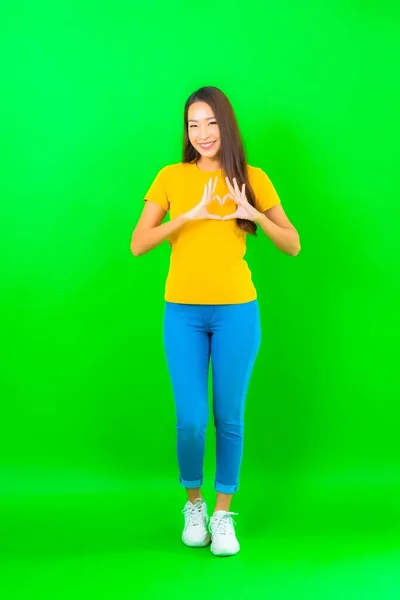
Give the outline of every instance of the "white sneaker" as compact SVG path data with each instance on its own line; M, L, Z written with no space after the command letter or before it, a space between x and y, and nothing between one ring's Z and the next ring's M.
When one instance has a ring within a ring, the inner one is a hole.
M211 537L210 533L208 530L208 519L207 506L204 500L198 497L193 504L188 500L182 512L184 514L185 522L182 538L183 543L191 547L202 547L206 546L210 543Z
M236 536L233 523L236 522L232 519L232 515L237 515L238 513L223 511L225 510L219 510L214 513L210 520L210 529L212 536L211 552L217 556L228 556L233 555L239 552L240 546Z

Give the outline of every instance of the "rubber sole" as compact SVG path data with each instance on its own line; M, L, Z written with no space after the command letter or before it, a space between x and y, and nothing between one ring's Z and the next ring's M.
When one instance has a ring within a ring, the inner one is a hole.
M211 542L211 536L208 537L204 540L200 542L189 542L185 539L183 535L182 536L182 541L186 546L194 548L199 548L208 546Z
M230 551L222 552L215 552L211 546L211 551L214 556L223 557L233 556L237 554L240 550L240 548L235 552L228 552Z

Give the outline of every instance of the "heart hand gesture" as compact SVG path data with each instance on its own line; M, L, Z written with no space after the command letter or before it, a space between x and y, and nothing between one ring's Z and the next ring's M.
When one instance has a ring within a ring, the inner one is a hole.
M236 211L230 214L223 217L222 220L237 219L244 219L252 221L257 221L261 214L260 212L249 203L246 197L245 190L245 184L242 185L242 189L240 190L235 177L233 180L233 186L227 176L225 180L228 187L231 193L232 198L237 205Z
M214 214L208 212L208 205L213 201L213 195L217 185L218 177L215 177L214 183L210 177L208 184L204 185L204 192L201 200L198 205L197 205L186 213L185 216L188 221L196 221L202 219L207 219L222 220L222 216Z

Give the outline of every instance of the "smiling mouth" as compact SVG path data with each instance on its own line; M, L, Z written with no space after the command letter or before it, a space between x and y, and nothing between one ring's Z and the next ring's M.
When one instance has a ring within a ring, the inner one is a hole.
M211 142L207 144L199 144L200 147L205 150L210 149L215 143L215 141L214 141L212 142Z

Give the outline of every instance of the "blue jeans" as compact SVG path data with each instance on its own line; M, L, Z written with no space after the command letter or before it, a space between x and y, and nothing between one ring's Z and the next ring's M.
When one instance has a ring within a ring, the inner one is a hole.
M213 400L213 413L216 432L216 476L214 484L216 491L231 494L237 491L239 475L243 452L245 399L253 367L261 341L260 319L258 303L255 299L248 303L223 305L205 305L183 304L166 302L164 317L164 344L176 408L177 422L177 449L180 483L187 488L199 488L203 481L203 463L205 447L205 433L209 418L208 397L208 380L210 357L212 366Z

